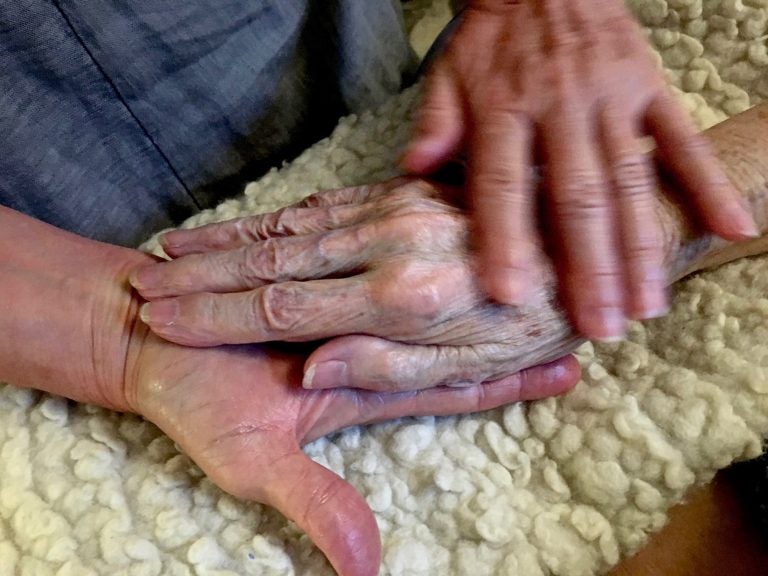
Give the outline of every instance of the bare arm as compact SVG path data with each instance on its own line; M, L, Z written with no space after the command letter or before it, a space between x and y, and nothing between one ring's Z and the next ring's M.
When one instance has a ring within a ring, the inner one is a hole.
M150 257L139 252L90 241L35 220L13 210L0 206L0 356L0 379L24 387L33 387L81 401L100 405L123 411L130 410L121 388L130 333L137 306L127 283L127 270L140 263L153 261Z

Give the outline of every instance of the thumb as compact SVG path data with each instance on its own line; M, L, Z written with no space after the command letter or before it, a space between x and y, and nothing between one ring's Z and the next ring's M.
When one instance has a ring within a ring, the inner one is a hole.
M268 467L267 484L262 488L265 500L298 525L322 551L340 576L376 576L379 572L381 557L381 545L378 527L372 512L361 494L352 486L333 472L313 461L296 446L296 450L280 458Z
M452 158L457 152L465 133L463 108L459 88L444 67L437 64L427 77L423 98L416 115L413 137L401 159L401 165L407 172L422 175L431 173Z
M356 335L335 338L319 347L306 360L302 385L308 389L357 388L379 392L413 391L441 386L466 387L501 378L525 367L522 363L517 367L504 358L508 353L505 346L493 345L456 346L407 344L370 336ZM543 367L534 366L518 373L526 384L527 391L518 399L528 399L556 394L570 387L574 382L569 370L560 375Z

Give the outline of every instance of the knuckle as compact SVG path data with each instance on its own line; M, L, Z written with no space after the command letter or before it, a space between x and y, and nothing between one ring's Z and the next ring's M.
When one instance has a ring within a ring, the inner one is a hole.
M494 202L498 200L503 202L523 206L530 201L529 195L525 193L529 185L529 178L510 166L500 165L493 165L486 168L475 176L473 183L474 187L483 195L493 195Z
M384 225L386 229L385 235L396 243L396 252L400 253L405 249L412 253L413 251L434 253L443 252L447 249L455 249L459 247L462 240L466 238L466 220L457 214L445 213L421 213L417 212L398 215L389 219Z
M441 205L439 201L439 194L436 188L427 184L415 184L397 188L389 196L380 198L378 203L381 206L383 214L432 210Z
M272 236L285 236L294 233L295 227L295 223L298 212L296 208L288 207L289 208L284 208L270 215L270 216L266 221L269 225L267 229L267 233Z
M313 497L308 499L306 508L303 513L303 518L304 522L311 521L312 518L323 513L327 509L333 509L338 505L338 501L343 498L345 492L343 483L337 478L332 478L325 483L322 487L313 487Z
M427 84L425 96L418 110L416 119L421 132L426 133L430 133L434 131L436 127L434 123L443 121L446 117L450 117L457 112L455 107L450 100L443 97L435 91L435 88Z
M402 354L395 351L388 351L382 359L382 372L377 375L378 385L378 389L388 392L397 392L410 391L413 389L412 382L414 378L414 369L413 362Z
M267 238L270 234L270 220L275 219L275 213L270 213L242 220L238 224L238 235L242 241L259 241Z
M295 207L287 207L271 213L266 214L252 220L250 230L252 238L259 240L264 240L273 237L280 237L289 235L294 233L295 227L295 223L298 211Z
M262 324L268 334L281 334L295 329L301 322L303 315L302 311L303 303L303 292L296 283L290 282L281 284L270 284L252 294L249 314L253 325Z
M411 192L416 196L421 196L427 198L437 198L441 197L441 193L438 187L433 183L423 179L416 179L398 188L398 190L402 190Z
M512 94L511 93L510 86L506 79L501 77L497 77L491 81L485 92L485 96L482 100L489 114L502 114L509 107Z
M664 262L663 253L658 244L652 243L639 243L628 248L626 256L631 262L643 265L660 264Z
M705 138L697 134L691 134L684 139L681 143L681 146L686 153L690 155L698 155L709 154L710 150L708 143Z
M385 281L380 283L373 293L373 299L383 313L395 321L407 331L423 329L425 325L431 325L440 320L444 310L443 300L441 291L430 270L422 262L406 261L390 267Z
M565 217L582 218L590 218L607 215L608 205L606 192L607 187L604 181L594 172L578 171L569 175L567 181L558 186L559 190L554 199L554 204L559 213Z
M621 306L623 301L621 293L621 288L624 283L621 271L616 267L603 264L588 268L583 268L577 273L571 274L569 278L570 289L580 291L582 294L580 306L587 308L608 308Z
M486 387L482 385L476 385L471 388L474 395L474 411L478 412L483 410L487 408L488 403L487 396L487 391Z
M665 254L663 236L660 234L643 234L626 242L626 255L629 260L636 262L647 264L659 264L663 262Z
M639 199L653 193L655 187L652 173L645 158L639 155L627 155L616 160L613 167L613 171L617 186L617 191L620 197L631 200Z
M268 238L263 241L248 247L245 251L241 263L240 275L248 281L252 283L259 280L281 281L285 275L286 260L284 256L283 244L281 240L273 238Z
M558 33L549 36L549 45L553 50L568 51L583 44L586 40L585 36L582 31L568 29L564 27L559 27Z

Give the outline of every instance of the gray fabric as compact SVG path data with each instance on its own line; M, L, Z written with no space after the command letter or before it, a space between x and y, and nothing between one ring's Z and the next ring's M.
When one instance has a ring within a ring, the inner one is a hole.
M134 246L152 231L169 225L242 189L243 184L327 134L342 114L373 107L400 88L415 65L402 25L399 2L395 0L115 0L91 3L85 0L0 0L0 203L89 237Z

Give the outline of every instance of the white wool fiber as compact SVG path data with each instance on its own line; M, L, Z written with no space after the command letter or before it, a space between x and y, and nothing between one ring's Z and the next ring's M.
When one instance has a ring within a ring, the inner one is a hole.
M384 548L382 574L397 576L459 575L589 576L605 572L665 524L667 509L732 461L757 456L768 430L768 258L744 259L679 283L669 317L632 326L626 343L582 346L583 381L566 396L460 417L407 419L365 428L353 428L314 443L305 449L313 458L344 476L363 493L378 517ZM0 384L0 576L236 576L331 575L331 568L305 535L270 508L233 499L214 486L158 429L143 420ZM703 129L768 97L768 0L630 0L630 6L641 21L671 83ZM317 190L383 179L395 174L394 159L407 138L409 113L416 93L412 89L373 113L343 119L331 137L312 147L292 163L250 185L244 195L191 218L186 227L276 209ZM448 19L447 0L411 7L422 19L413 25L414 34L433 32Z

